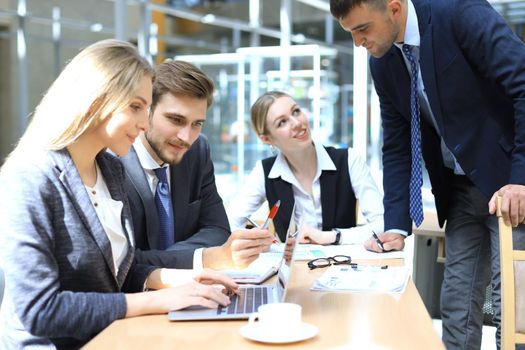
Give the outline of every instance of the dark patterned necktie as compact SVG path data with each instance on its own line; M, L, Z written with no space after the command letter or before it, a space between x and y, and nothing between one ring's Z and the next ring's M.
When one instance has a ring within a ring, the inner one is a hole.
M174 225L173 210L167 177L167 167L163 167L161 168L153 169L159 181L156 188L155 197L155 203L157 208L159 220L159 245L158 249L164 250L169 247L174 243Z
M416 226L420 226L423 220L423 210L421 188L423 184L422 171L422 162L420 116L420 110L418 92L418 65L411 50L411 46L405 44L401 47L410 64L411 74L411 91L410 98L411 120L411 168L410 187L410 201L409 210L410 216Z

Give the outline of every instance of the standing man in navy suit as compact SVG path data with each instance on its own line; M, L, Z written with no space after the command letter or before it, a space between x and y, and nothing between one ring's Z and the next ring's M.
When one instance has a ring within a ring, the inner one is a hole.
M380 101L384 140L383 146L385 231L379 236L386 250L404 248L404 237L411 232L412 221L418 226L423 219L421 192L422 179L421 168L423 158L430 177L440 225L446 221L446 263L441 295L441 308L443 323L443 341L448 349L479 349L481 340L482 308L486 285L491 281L493 289L494 322L498 325L497 340L499 345L500 301L500 285L497 220L494 215L496 195L503 196L503 218L514 227L514 239L516 247L524 247L525 189L525 46L486 0L330 0L331 12L345 30L351 33L357 46L364 46L371 55L370 67ZM369 240L366 246L372 250L381 251L374 240Z
M268 249L273 238L269 231L256 228L249 230L237 230L230 234L229 224L222 200L217 191L208 141L200 132L206 120L207 109L212 103L214 84L199 68L187 62L169 60L156 67L153 85L153 93L148 130L140 134L128 154L121 158L126 171L126 190L131 206L135 237L136 258L138 262L161 267L180 268L208 268L217 269L245 267L258 257L259 253ZM161 217L157 189L161 181L168 182L163 204L165 216ZM159 169L165 174L161 178L158 174Z

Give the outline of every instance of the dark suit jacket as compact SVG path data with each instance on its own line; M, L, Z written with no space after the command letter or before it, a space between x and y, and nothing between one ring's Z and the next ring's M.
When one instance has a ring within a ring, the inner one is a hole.
M227 216L222 200L217 191L215 183L213 164L211 159L209 145L206 138L201 134L184 156L180 164L170 166L172 203L174 208L175 236L176 243L165 251L156 250L158 246L158 233L159 227L158 216L153 195L147 181L146 175L139 161L136 152L133 147L126 156L121 158L127 173L126 188L131 205L137 251L136 256L137 261L163 267L180 268L193 268L193 251L198 248L222 245L228 238L230 233Z
M443 139L458 161L468 177L489 199L493 193L506 184L525 184L525 46L509 28L502 17L485 0L413 0L417 14L421 39L420 50L420 64L422 77L431 107ZM376 89L380 99L384 138L383 146L385 229L397 228L411 232L411 223L408 213L408 187L410 175L410 80L407 69L399 49L394 45L386 55L378 59L370 58L370 65ZM421 119L423 156L429 173L441 226L447 216L451 174L443 165L438 135L426 120Z
M130 245L116 277L110 242L100 222L74 164L67 151L40 153L37 160L24 158L17 161L9 161L0 176L0 248L1 263L6 276L6 288L0 315L0 328L4 328L0 340L0 349L11 349L37 345L52 348L77 348L117 319L125 317L126 303L123 292L137 292L142 290L147 276L154 268L133 264L134 249ZM124 171L118 160L106 153L101 153L97 160L112 198L123 202L122 219L125 234L131 235L131 221L129 208L123 187Z

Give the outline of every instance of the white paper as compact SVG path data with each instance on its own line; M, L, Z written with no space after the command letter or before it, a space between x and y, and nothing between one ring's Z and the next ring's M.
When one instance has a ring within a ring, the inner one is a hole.
M385 269L378 266L360 266L353 268L348 265L331 265L323 275L316 280L310 290L323 291L337 291L360 292L400 293L404 292L408 281L409 271L405 266L389 266Z
M351 257L352 261L359 260L366 260L389 259L404 258L405 254L404 251L395 251L383 253L379 253L367 251L362 244L338 245L330 245L306 244L298 244L294 253L294 260L309 260L337 255L346 255ZM273 244L270 249L270 252L278 253L282 254L284 245L282 244Z

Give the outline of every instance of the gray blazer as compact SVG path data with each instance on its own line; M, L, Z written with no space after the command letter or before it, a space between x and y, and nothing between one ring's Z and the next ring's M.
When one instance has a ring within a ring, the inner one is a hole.
M0 313L0 328L4 328L0 340L0 348L10 349L34 346L65 348L79 347L115 320L125 317L126 303L123 292L140 292L146 279L153 267L133 264L134 248L128 243L128 253L120 265L117 276L115 272L110 243L93 207L75 166L68 152L64 151L48 152L29 160L7 163L0 175L0 256L6 279L6 289ZM123 201L122 223L127 236L132 233L129 206L123 188L123 170L121 164L112 156L104 152L96 158L113 200Z
M217 191L208 141L204 135L200 135L184 156L179 164L170 166L171 195L174 210L175 232L175 239L176 243L165 251L158 250L158 238L159 222L154 197L148 184L147 179L136 152L133 147L127 155L121 158L127 173L126 188L131 207L136 245L136 261L162 267L181 268L193 268L193 251L198 248L222 245L228 238L230 234L229 223L222 200Z

